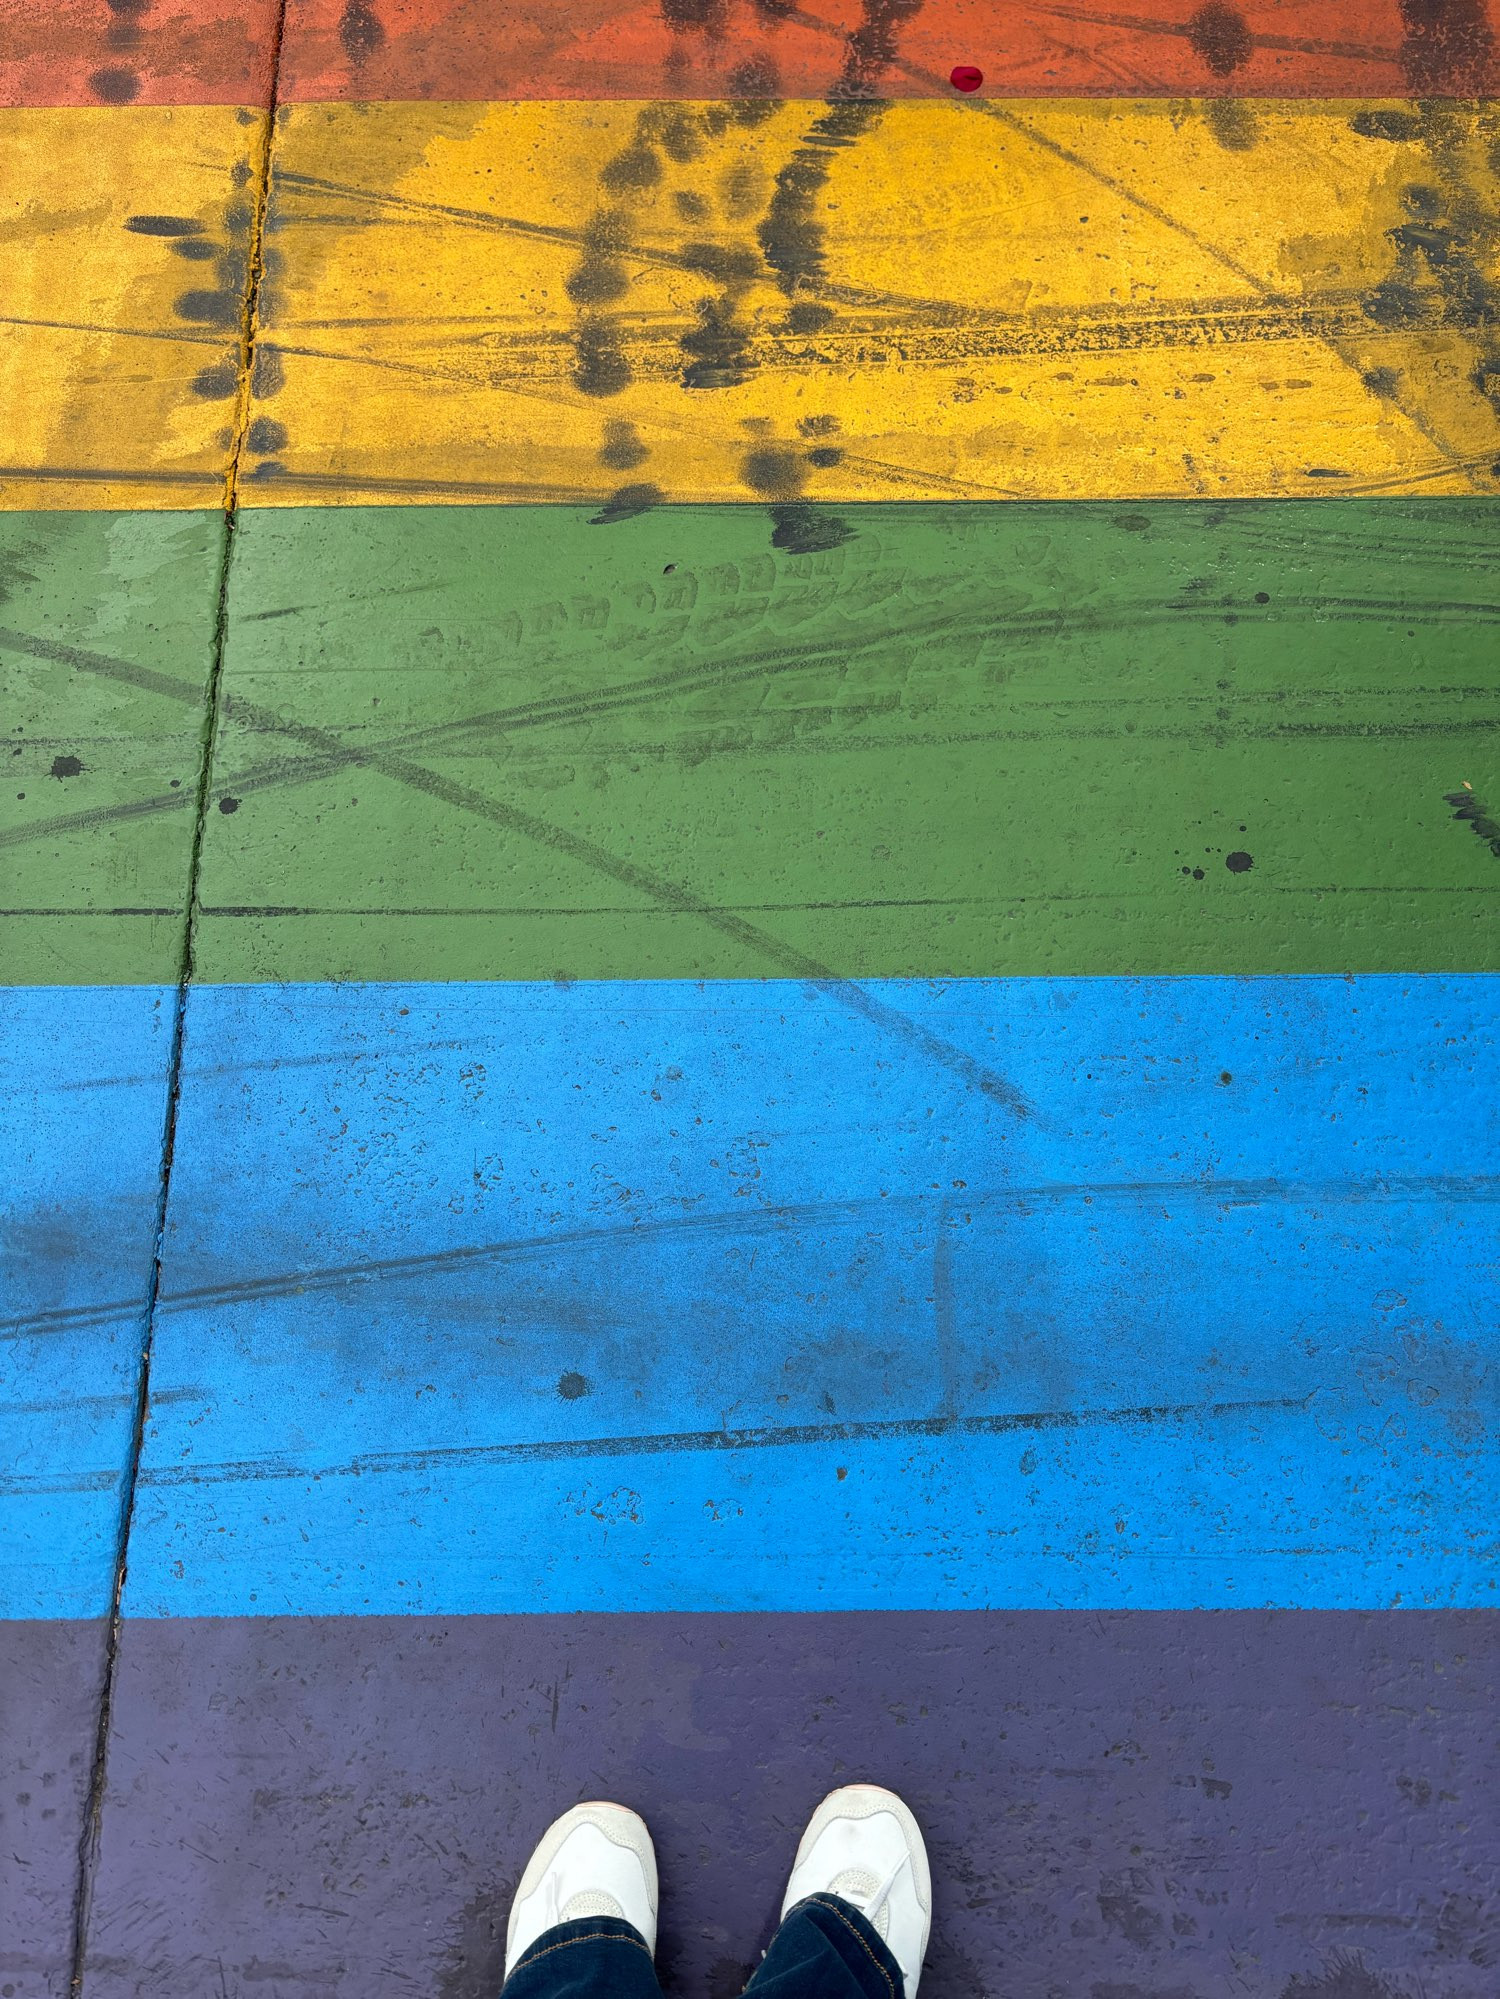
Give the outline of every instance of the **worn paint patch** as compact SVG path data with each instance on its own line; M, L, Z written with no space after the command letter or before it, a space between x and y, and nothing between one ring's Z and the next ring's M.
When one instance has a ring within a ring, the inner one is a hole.
M128 1605L149 1614L563 1608L1483 1602L1495 1410L1486 1354L1493 1183L1442 1163L1455 1128L1481 1143L1497 1097L1489 980L1028 981L809 987L799 984L202 988L193 992ZM13 1489L45 1552L51 1512L99 1484L98 1450L75 1424L76 1449ZM128 1319L131 1291L102 1271L73 1293L55 1332L79 1343Z
M935 1926L922 1988L940 1999L1054 1990L1114 1999L1246 1989L1296 1999L1369 1999L1337 1971L1355 1963L1387 1990L1439 1999L1490 1999L1496 1947L1488 1742L1496 1695L1496 1620L1455 1614L895 1615L128 1621L89 1985L110 1999L139 1989L178 1999L266 1974L289 1999L402 1982L455 1999L485 1999L497 1989L508 1896L537 1834L562 1803L606 1792L646 1813L664 1880L660 1960L669 1991L728 1993L768 1939L801 1823L829 1785L867 1774L898 1786L918 1810L934 1858Z
M245 481L246 503L583 499L617 492L620 425L636 443L628 482L672 500L825 500L1273 494L1344 497L1373 490L1492 491L1500 433L1484 367L1487 293L1456 283L1459 266L1480 256L1496 207L1492 109L1262 102L1244 131L1151 102L891 104L856 99L821 109L793 104L294 107L282 121L269 230L285 266L265 316L285 365L284 386L257 405L287 436Z

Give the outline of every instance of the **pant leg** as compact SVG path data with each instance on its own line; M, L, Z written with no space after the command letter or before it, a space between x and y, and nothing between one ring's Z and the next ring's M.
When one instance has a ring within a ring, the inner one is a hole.
M544 1932L517 1963L502 1987L503 1999L663 1999L652 1957L642 1937L628 1924L615 1918L601 1917L568 1921Z
M745 1999L904 1999L904 1981L898 1964L868 1921L840 1897L818 1894L797 1905L783 1920L762 1962L747 1986Z

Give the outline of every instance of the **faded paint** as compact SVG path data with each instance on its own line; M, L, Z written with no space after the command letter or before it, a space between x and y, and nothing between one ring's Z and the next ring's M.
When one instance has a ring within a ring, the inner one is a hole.
M864 25L892 48L880 81L883 96L947 96L949 70L960 61L980 65L990 95L1282 96L1483 95L1496 89L1495 39L1481 5L1401 6L1398 0L1243 0L1234 5L1158 0L1095 9L1076 0L1008 0L1003 10L971 0L936 0L895 9L831 0L796 6L717 0L573 0L564 11L544 0L296 0L288 11L278 76L280 101L735 97L822 98L838 87L849 35ZM275 0L251 0L228 14L210 0L68 0L4 0L0 7L0 104L263 103L268 97L277 19Z

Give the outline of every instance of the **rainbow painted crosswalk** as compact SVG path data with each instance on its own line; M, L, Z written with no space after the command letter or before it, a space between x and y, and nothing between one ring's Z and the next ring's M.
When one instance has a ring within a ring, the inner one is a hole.
M766 1938L790 1828L841 1773L901 1783L929 1828L941 1888L929 1999L1023 1991L1118 1999L1487 1999L1500 1944L1483 1720L1495 1680L1499 729L1495 561L1500 465L1500 64L1482 0L1139 0L1139 5L571 0L256 0L228 22L198 0L0 3L0 627L12 782L4 794L7 1204L0 1582L7 1886L0 1993L493 1994L508 1888L540 1822L584 1791L625 1791L660 1833L668 1972L730 1999Z

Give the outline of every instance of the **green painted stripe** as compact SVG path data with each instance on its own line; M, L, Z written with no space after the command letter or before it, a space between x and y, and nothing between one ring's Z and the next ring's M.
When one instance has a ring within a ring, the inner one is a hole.
M0 923L4 930L3 978L13 984L151 984L175 981L180 969L195 794L200 770L224 533L222 513L0 512L0 679L5 691L6 780L0 787Z
M216 981L434 978L848 976L1500 969L1500 861L1485 830L1500 813L1493 559L1500 513L1482 501L885 506L842 509L664 508L600 526L583 509L438 507L264 511L242 519L235 543L222 714L204 853L197 972ZM212 608L195 581L195 619L144 557L142 581L53 591L64 637L90 658L38 677L34 735L59 738L58 699L94 764L70 788L43 780L38 824L8 858L17 901L93 912L31 919L9 961L11 979L144 980L161 975L150 919L101 915L102 897L174 906L162 857L186 854L190 773L175 752L197 729L199 654L162 661ZM111 515L121 546L201 546L213 533L201 521ZM47 590L7 606L12 623L38 633L52 614ZM87 778L89 826L47 830ZM167 672L182 688L130 680L121 661ZM75 515L71 532L114 548L103 524ZM40 517L11 517L20 540L44 534Z

